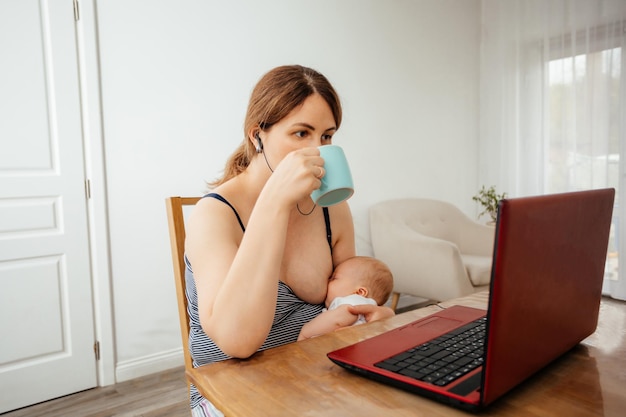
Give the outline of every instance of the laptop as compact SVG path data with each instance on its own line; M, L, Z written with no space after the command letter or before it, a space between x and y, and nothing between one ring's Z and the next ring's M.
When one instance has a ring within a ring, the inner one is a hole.
M529 377L565 353L595 331L597 325L615 189L601 189L500 200L498 208L488 307L487 311L461 306L453 306L419 320L327 354L328 358L338 365L371 379L464 409L477 410L487 406Z

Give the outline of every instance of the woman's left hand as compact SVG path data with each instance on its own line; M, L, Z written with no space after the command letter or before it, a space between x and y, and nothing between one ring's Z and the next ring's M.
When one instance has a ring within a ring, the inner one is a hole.
M383 306L376 306L369 304L364 304L362 305L349 306L348 309L349 312L355 315L359 315L360 314L364 316L366 321L370 322L390 317L395 315L394 311L391 308Z

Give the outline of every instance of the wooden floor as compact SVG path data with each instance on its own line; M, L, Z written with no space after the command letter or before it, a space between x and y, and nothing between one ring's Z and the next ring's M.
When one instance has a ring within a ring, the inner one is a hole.
M3 414L2 417L132 417L138 416L149 417L190 417L188 393L183 367L100 388L96 388Z

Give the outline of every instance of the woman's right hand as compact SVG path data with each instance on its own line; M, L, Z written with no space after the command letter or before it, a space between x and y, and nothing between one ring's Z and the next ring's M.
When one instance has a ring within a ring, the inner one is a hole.
M283 158L268 180L264 188L264 192L272 194L272 201L282 200L286 205L290 207L294 205L299 201L308 196L321 185L321 179L325 173L323 166L325 161L320 155L319 149L315 147L310 147L295 150L289 153Z

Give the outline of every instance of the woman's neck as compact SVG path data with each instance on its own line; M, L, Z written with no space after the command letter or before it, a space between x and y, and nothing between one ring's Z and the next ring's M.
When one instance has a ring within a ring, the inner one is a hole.
M248 167L240 174L236 176L233 180L239 183L236 187L244 189L247 196L255 200L251 203L254 205L263 188L272 174L261 154L258 154L250 163ZM298 202L301 211L308 213L313 208L314 204L310 197L306 196ZM295 205L292 209L296 210Z

